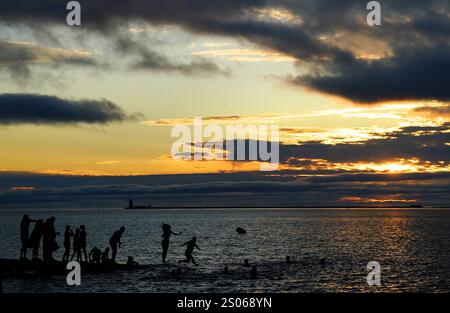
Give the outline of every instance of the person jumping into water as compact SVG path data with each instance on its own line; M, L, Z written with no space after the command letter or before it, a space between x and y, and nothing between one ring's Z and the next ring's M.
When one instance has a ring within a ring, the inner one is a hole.
M166 262L166 258L168 251L170 241L170 237L172 234L175 235L180 235L183 233L174 233L171 229L171 225L167 224L162 224L162 228L163 232L162 237L163 237L162 244L162 259L164 264Z
M112 256L111 260L114 264L115 262L115 261L117 253L117 248L119 247L120 249L121 245L121 237L125 230L125 227L122 226L120 229L115 232L114 233L110 239L109 243L110 243L111 248L112 252Z
M194 236L190 241L186 242L182 245L180 246L187 246L185 252L186 260L182 260L177 263L181 263L184 262L188 263L191 261L197 268L198 264L195 261L192 255L194 248L198 248L196 249L200 250L196 243L197 238Z

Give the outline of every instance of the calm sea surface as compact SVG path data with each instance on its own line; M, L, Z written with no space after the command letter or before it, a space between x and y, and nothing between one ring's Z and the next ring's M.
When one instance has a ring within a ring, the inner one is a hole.
M118 263L125 262L127 256L132 255L138 263L152 265L144 269L103 274L83 274L81 287L67 287L63 276L18 278L12 277L3 277L3 292L351 292L381 291L388 292L450 292L450 209L254 209L140 210L132 211L112 209L107 210L29 210L31 218L46 218L53 215L57 217L56 229L62 232L66 223L75 226L85 224L88 234L88 251L95 245L103 250L107 246L110 235L123 225L126 229L118 256ZM0 258L18 258L20 245L19 234L19 223L24 212L19 210L0 210ZM184 248L179 246L193 236L197 236L201 251L195 251L194 256L200 265L197 269L192 264L183 264L181 277L173 278L171 273L176 267L177 261L184 258ZM167 264L161 264L161 223L170 223L175 232L182 232L181 236L172 236ZM371 260L381 263L382 287L368 287L366 281L367 265ZM244 259L258 267L258 278L250 279L249 268L242 266ZM235 230L239 226L247 230L247 235L238 235ZM225 265L229 266L230 274L225 276L222 272ZM289 254L292 264L285 264L285 258ZM55 255L60 259L63 252L61 248ZM63 238L59 236L60 247Z

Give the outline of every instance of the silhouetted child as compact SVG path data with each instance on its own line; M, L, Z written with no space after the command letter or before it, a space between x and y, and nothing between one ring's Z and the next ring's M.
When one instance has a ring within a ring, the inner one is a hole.
M138 266L139 265L135 260L134 262L134 258L132 256L128 256L127 262L127 266L134 267L134 266Z
M20 234L21 244L20 259L26 259L27 249L31 248L29 235L29 231L30 223L32 222L36 222L35 220L31 220L28 214L24 215L22 220L20 224Z
M110 243L111 248L112 252L112 262L115 263L115 261L117 253L117 248L119 247L120 249L121 245L121 237L125 230L125 227L122 226L120 229L115 232L114 233L110 239L109 243Z
M111 248L107 247L104 252L103 252L101 256L101 260L102 264L106 264L105 265L109 263L109 253L110 249Z
M200 250L196 243L197 238L194 236L190 241L186 242L182 245L180 246L187 246L185 252L186 260L182 260L177 263L181 263L184 262L188 263L191 261L195 266L199 266L198 265L195 261L192 255L194 248L198 248L196 249Z
M81 229L77 228L73 237L73 253L71 259L72 260L73 260L75 255L77 256L77 262L81 262L81 253L80 230Z
M171 229L171 226L168 224L162 224L162 228L163 232L162 237L163 237L162 244L162 259L164 263L165 263L168 250L169 247L170 237L172 234L175 235L181 235L181 232L177 234L178 233L174 233Z
M70 245L71 241L71 237L73 237L73 232L69 225L66 225L65 231L64 234L64 246L65 250L63 256L63 262L64 262L69 260L71 247Z
M87 243L87 233L84 225L81 225L80 228L80 249L84 256L85 260L85 262L88 262L88 258L86 249Z
M94 246L91 250L89 254L89 262L92 263L100 264L101 258L102 253L100 249Z
M40 243L42 236L43 231L42 230L43 225L44 221L42 219L38 219L40 220L37 220L29 239L30 246L33 250L32 251L32 259L34 260L38 260Z

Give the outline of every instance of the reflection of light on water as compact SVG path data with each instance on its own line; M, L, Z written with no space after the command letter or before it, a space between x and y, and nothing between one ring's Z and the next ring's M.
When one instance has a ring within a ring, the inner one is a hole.
M329 209L285 210L281 209L249 210L217 210L162 210L131 212L123 210L83 211L52 211L34 210L31 215L35 218L56 215L58 232L66 224L74 225L85 224L88 232L88 246L97 245L103 249L107 244L111 232L121 225L126 226L122 247L119 251L119 262L124 262L128 255L132 255L141 264L150 264L149 268L99 275L87 274L78 292L203 292L268 292L375 291L366 285L366 264L371 261L378 261L382 268L382 285L377 291L450 291L450 241L450 210L368 209L347 210ZM65 277L40 277L29 279L4 280L4 291L33 292L74 292L65 286ZM1 257L16 257L19 247L17 239L17 222L21 219L22 211L0 211L0 218L4 227L0 227ZM183 256L184 250L178 246L193 235L197 236L201 251L196 251L194 256L200 264L199 268L183 264L182 275L178 280L172 277L171 272ZM170 223L176 232L183 232L182 236L172 236L167 265L161 265L161 222ZM259 279L249 280L249 269L242 265L244 257L258 267ZM237 235L236 226L244 227L249 232L244 237ZM222 275L223 265L229 265L230 275ZM291 257L292 265L284 262L286 254ZM56 257L62 257L59 250ZM325 258L324 265L319 261Z

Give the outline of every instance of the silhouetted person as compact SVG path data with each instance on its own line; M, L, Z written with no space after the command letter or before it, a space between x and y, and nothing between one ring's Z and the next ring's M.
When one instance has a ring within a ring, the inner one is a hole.
M224 268L224 274L227 274L225 275L229 274L229 268L230 267L226 266Z
M84 255L85 261L86 262L88 262L88 258L86 249L87 243L87 233L84 225L81 225L80 228L80 248Z
M180 246L187 246L185 252L186 260L182 260L178 262L180 263L184 262L188 263L191 261L195 266L199 266L198 265L195 261L192 255L194 248L198 248L196 249L200 250L196 243L197 238L194 236L190 241L186 242L182 245Z
M73 237L73 253L71 259L72 260L73 260L75 255L78 257L76 258L77 262L81 262L81 233L79 228L77 228Z
M89 254L89 262L92 263L100 264L101 260L101 255L102 253L100 249L94 246L91 250Z
M162 259L164 263L166 262L166 258L169 246L170 241L170 237L172 234L175 235L181 235L181 232L177 234L178 233L174 233L171 229L171 226L168 224L162 224L162 228L163 232L162 237L163 237L162 244Z
M128 256L127 262L127 266L132 267L140 265L135 261L134 262L134 258L132 256Z
M37 220L33 229L30 236L29 241L30 246L32 249L32 258L33 260L37 260L39 256L39 252L40 242L42 237L43 231L43 226L44 222L42 219L38 219L40 220Z
M29 231L30 223L32 222L36 222L35 220L31 220L28 214L24 215L22 220L20 224L20 234L21 244L20 259L26 259L27 249L31 248L29 240Z
M107 247L104 252L103 252L101 256L101 260L102 264L108 264L109 262L109 253L110 249L111 248Z
M290 256L286 256L286 263L289 264L291 263Z
M115 263L117 252L118 246L120 249L121 245L121 237L125 230L125 227L122 226L120 229L115 232L114 233L110 239L109 243L110 243L111 248L112 252L112 262Z
M54 226L55 218L56 217L52 216L44 222L43 227L43 255L44 261L49 262L54 261L53 256L53 252L57 250L59 247L56 241L56 237L59 233L56 232Z
M250 265L249 264L249 260L247 259L244 260L244 265L245 267L249 267Z
M64 242L63 242L65 250L62 258L63 262L68 261L70 256L71 244L71 239L73 236L73 232L69 225L66 225L65 231L64 234Z

